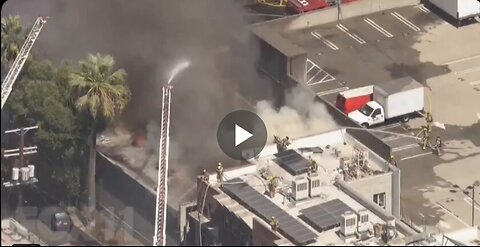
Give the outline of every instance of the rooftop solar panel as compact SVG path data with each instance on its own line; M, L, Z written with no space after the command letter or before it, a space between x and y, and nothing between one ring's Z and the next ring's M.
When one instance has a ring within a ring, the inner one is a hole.
M223 191L230 196L235 199L241 204L253 212L265 221L270 222L272 216L275 216L279 223L278 231L288 239L297 245L305 245L314 242L317 235L295 218L287 213L268 199L263 195L247 184L241 184L243 180L236 178L228 181L223 187Z
M355 211L339 199L335 199L330 201L314 206L302 210L299 212L303 215L299 216L306 222L317 230L320 231L325 231L331 229L340 225L341 219L341 215L348 211Z
M277 163L284 169L292 175L294 176L306 173L309 171L310 163L310 162L297 152L294 150L288 150L283 152L275 154L275 155L277 159Z
M299 148L298 150L302 153L310 152L315 153L323 153L323 149L319 147L305 147L303 148Z

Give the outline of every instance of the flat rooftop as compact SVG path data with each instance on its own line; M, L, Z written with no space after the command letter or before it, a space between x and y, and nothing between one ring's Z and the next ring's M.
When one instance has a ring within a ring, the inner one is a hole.
M245 183L263 197L291 216L317 235L315 242L308 244L313 246L318 245L340 245L345 244L344 239L336 233L340 230L339 226L323 231L319 231L301 219L304 210L320 204L338 200L355 212L365 209L361 204L335 186L335 179L342 179L340 168L340 159L348 159L352 157L354 148L357 144L341 130L337 130L323 134L293 139L290 152L295 152L299 154L306 160L312 159L316 161L319 167L315 177L320 179L321 192L316 196L297 201L289 199L292 181L300 177L308 177L307 172L295 175L283 168L278 158L275 145L268 145L257 159L248 160L250 164L236 168L226 169L224 173L225 184L221 194L214 197L233 212L237 214L248 226L253 227L253 217L262 217L252 209L244 209L249 207L239 198L234 199L231 190L242 190L243 186L238 184ZM369 159L368 164L370 171L360 171L360 178L372 176L389 172L382 162ZM279 191L273 198L265 194L266 190L267 178L273 176L277 176L279 183L277 187ZM372 212L367 210L369 215L369 223L373 228L373 224L386 224L383 220ZM216 173L209 177L210 185L215 186L219 185L216 179ZM372 238L367 243L373 243L377 241ZM265 218L265 223L269 223Z

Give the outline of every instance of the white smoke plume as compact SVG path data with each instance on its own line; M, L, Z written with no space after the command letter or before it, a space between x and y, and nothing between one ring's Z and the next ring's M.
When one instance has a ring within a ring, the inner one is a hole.
M312 93L298 86L289 91L286 96L286 104L278 109L276 109L270 101L259 101L256 106L257 114L261 117L265 124L269 134L267 142L273 141L273 135L277 135L281 137L288 136L292 138L302 137L335 129L337 126L334 120L328 112L324 103L316 101Z

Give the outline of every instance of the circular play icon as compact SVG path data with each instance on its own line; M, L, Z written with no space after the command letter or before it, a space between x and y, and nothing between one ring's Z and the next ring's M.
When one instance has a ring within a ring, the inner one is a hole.
M230 113L222 119L217 130L217 140L219 145L223 152L233 159L242 160L248 160L258 155L263 149L266 143L267 135L266 127L261 118L252 112L244 110L239 110Z

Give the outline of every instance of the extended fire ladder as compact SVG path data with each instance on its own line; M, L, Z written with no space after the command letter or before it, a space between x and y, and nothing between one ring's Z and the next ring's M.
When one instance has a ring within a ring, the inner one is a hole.
M13 64L1 85L1 109L2 109L10 94L12 90L13 85L23 66L28 57L28 56L33 45L41 31L44 25L47 21L47 17L38 17L35 22L21 49Z
M158 180L156 204L155 233L153 241L155 246L164 246L165 244L166 211L167 193L168 189L167 185L168 169L169 138L170 114L171 90L172 86L169 85L163 88L162 105L162 114L161 131L159 153L159 159Z

